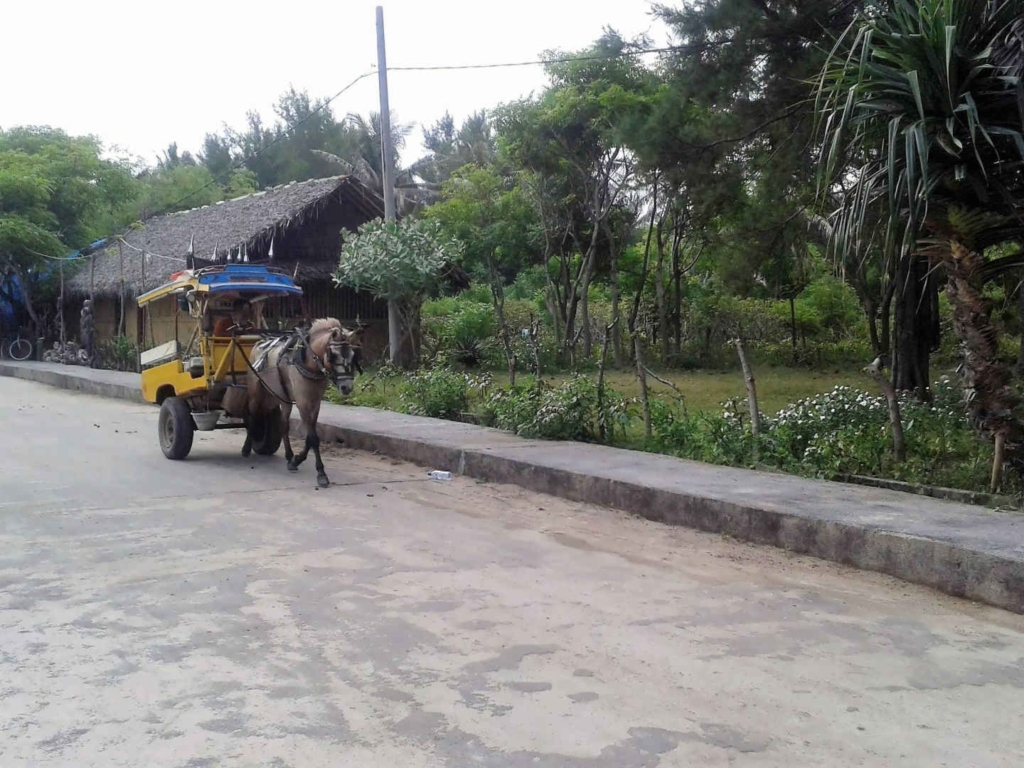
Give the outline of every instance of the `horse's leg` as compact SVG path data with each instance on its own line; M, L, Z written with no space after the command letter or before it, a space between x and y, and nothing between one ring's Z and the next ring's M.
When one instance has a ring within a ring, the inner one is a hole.
M295 456L294 463L296 467L305 461L308 456L311 446L309 437L310 433L310 423L307 409L297 403L300 419L301 427L305 437L304 445L300 453Z
M290 440L290 426L292 407L291 403L282 403L280 407L281 427L287 465L290 471L296 471L298 467L294 460L295 458Z
M307 446L313 450L315 458L315 465L317 472L318 487L325 488L329 486L330 482L326 474L320 451L320 440L317 428L318 417L320 408L320 401L317 401L310 411L307 420L309 426L309 430L307 434Z
M250 456L252 448L253 438L250 419L248 419L245 427L246 435L244 443L241 452L242 456L246 458Z

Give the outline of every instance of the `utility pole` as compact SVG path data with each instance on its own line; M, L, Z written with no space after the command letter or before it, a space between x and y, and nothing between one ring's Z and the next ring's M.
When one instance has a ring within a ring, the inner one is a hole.
M385 221L395 221L396 215L395 174L390 117L383 12L382 6L376 6L377 49L380 103L381 143L383 175L383 192L385 215ZM389 298L388 303L388 319L389 359L392 364L399 364L402 335L401 314L397 298Z

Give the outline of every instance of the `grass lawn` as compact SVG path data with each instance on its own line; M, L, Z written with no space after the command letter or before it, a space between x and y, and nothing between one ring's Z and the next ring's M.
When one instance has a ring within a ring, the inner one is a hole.
M803 398L828 391L837 385L848 385L874 392L878 387L860 370L832 369L824 372L780 367L760 367L754 371L760 409L765 413L773 414L787 405ZM732 397L746 398L746 388L741 371L728 372L702 371L657 373L663 378L674 383L685 396L688 409L695 411L717 410L722 402ZM611 371L605 373L609 385L628 397L639 396L639 386L634 372ZM671 399L674 395L669 388L649 377L648 384L651 394L666 396ZM555 381L562 377L550 377L549 381ZM501 377L502 384L507 380Z

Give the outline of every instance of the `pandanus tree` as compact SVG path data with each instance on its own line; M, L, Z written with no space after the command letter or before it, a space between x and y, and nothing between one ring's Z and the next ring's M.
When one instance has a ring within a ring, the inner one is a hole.
M997 486L1004 456L1024 468L1024 432L1016 410L1018 400L1011 387L1011 369L998 358L998 333L984 294L984 282L998 267L1024 264L1020 252L995 264L985 256L992 248L1024 240L1024 0L897 0L859 15L832 49L818 81L816 108L820 139L821 198L840 200L832 214L833 245L840 253L853 250L872 238L870 221L877 221L884 250L899 260L926 258L932 267L944 272L946 291L953 310L953 327L962 355L961 375L967 404L975 425L995 441L993 484Z

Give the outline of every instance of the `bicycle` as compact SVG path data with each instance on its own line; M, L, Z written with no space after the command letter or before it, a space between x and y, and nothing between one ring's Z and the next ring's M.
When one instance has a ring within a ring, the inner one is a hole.
M25 361L32 357L33 351L33 345L29 340L22 338L19 331L13 338L7 337L0 346L0 356L5 356L16 361Z

